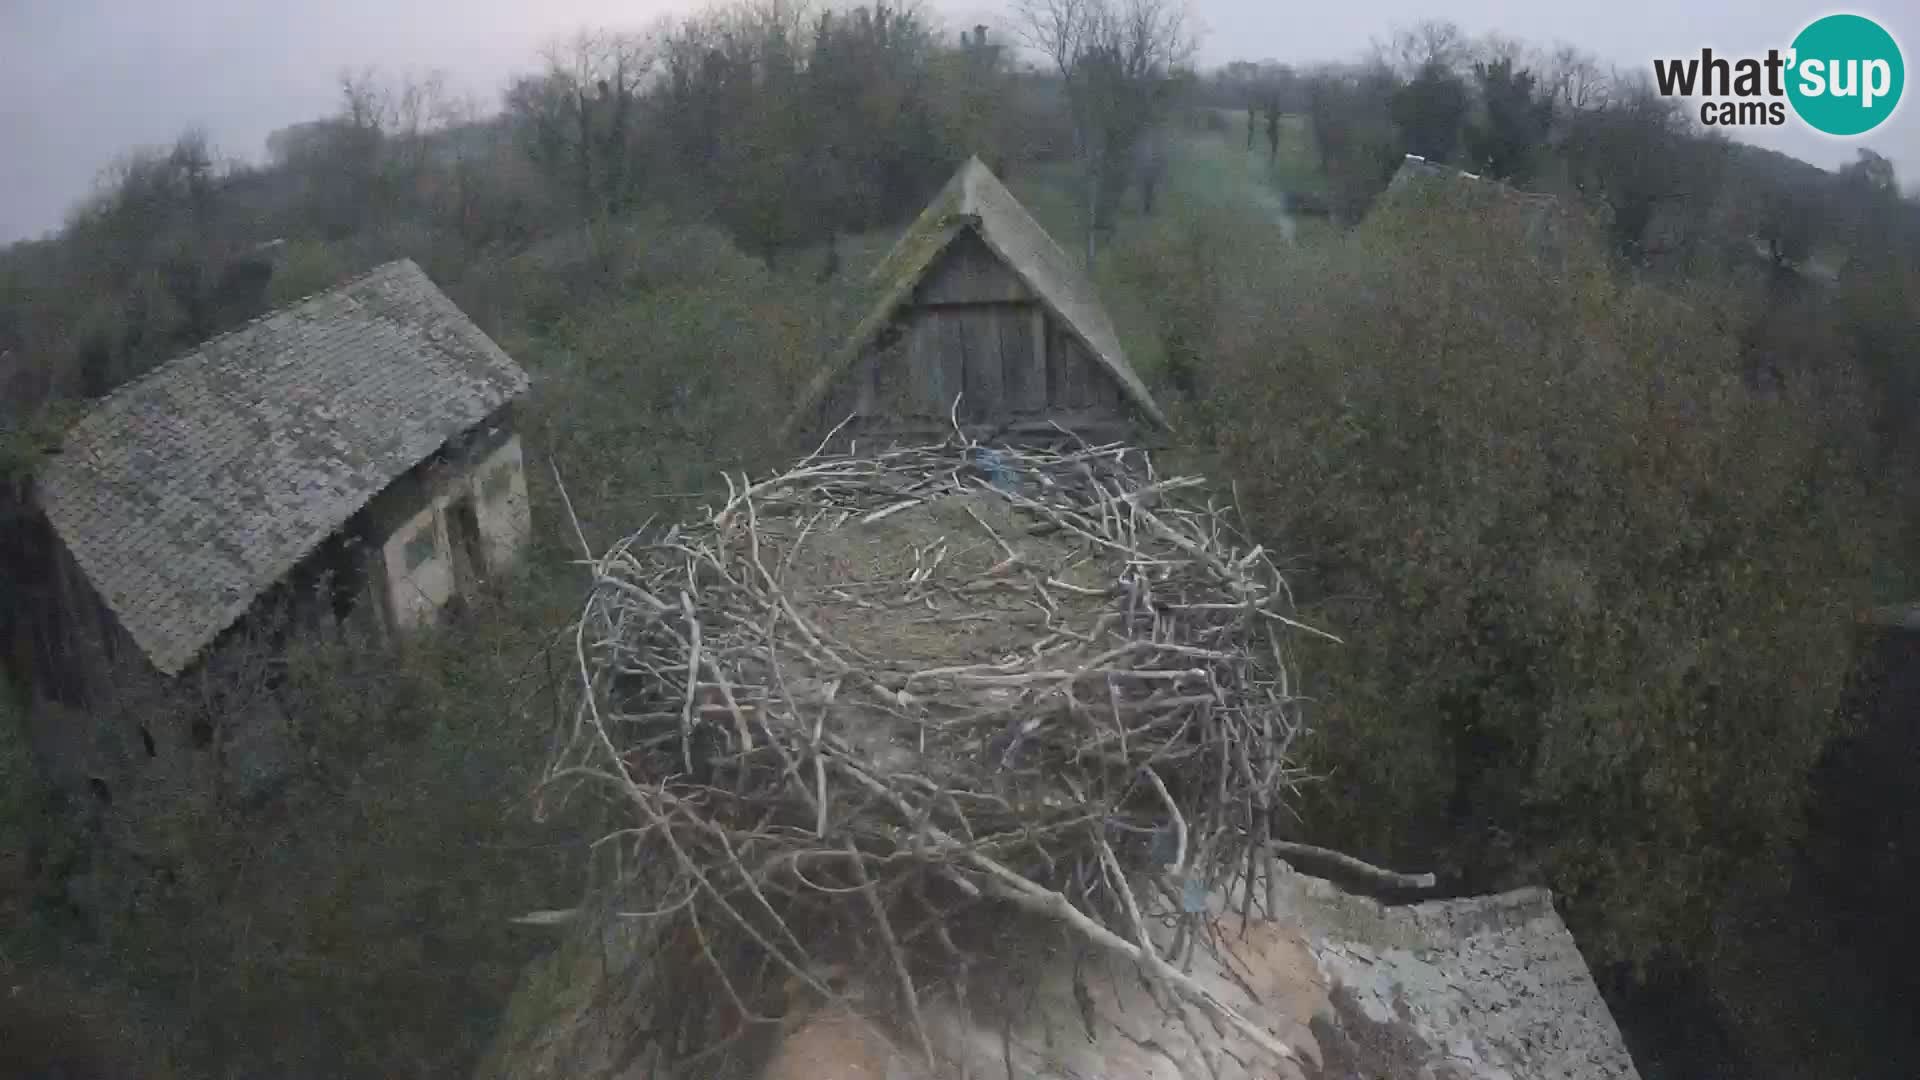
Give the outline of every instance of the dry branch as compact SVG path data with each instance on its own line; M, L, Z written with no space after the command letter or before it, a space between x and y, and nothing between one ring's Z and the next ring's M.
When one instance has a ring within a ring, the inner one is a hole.
M1345 853L1312 845L1274 839L1270 844L1272 851L1281 857L1300 864L1310 871L1316 867L1331 867L1346 874L1389 889L1420 890L1433 889L1437 883L1436 875L1429 873L1410 874L1384 869Z

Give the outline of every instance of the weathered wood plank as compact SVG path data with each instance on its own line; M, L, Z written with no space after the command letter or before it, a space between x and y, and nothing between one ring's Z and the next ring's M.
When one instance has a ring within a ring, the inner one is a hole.
M839 414L820 418L823 423L834 423L853 411L877 425L917 424L926 420L945 427L957 396L961 397L958 418L963 425L993 427L1062 414L1124 416L1122 389L1081 344L1042 310L1029 305L997 303L912 310L901 323L893 344L876 347L851 370L828 411Z
M1044 381L1035 386L1036 376L1044 377L1044 370L1036 368L1033 352L1034 335L1032 327L1033 311L1010 310L996 321L1002 376L1003 412L1009 416L1031 415L1044 409L1045 393Z
M943 415L952 395L947 389L952 381L947 376L943 355L945 350L941 332L943 324L925 314L916 314L911 320L908 332L907 373L915 415Z
M897 415L911 410L913 391L911 380L910 362L906 354L906 338L896 335L885 347L869 349L867 362L871 365L873 385L873 406L868 415L876 416Z
M1049 333L1049 370L1050 380L1048 407L1054 410L1077 410L1087 405L1086 366L1078 344L1067 334L1056 327Z
M1052 410L1096 411L1117 415L1123 414L1121 390L1116 380L1077 339L1057 328L1050 335L1049 373L1051 380L1048 408Z
M877 406L878 377L878 366L875 354L869 352L860 359L853 375L856 387L855 398L855 411L861 415L871 415Z
M1088 407L1099 411L1118 412L1121 403L1119 383L1090 354L1082 350L1080 354L1088 368Z
M1031 343L1033 369L1026 407L1032 411L1039 412L1046 410L1048 401L1049 355L1047 344L1047 330L1050 317L1045 308L1036 304L1032 316Z
M967 233L955 240L936 262L915 290L914 304L950 304L1014 302L1030 299L1031 295L1021 280L972 233Z
M815 422L829 428L847 418L849 414L871 415L879 406L873 391L878 348L870 346L853 363L849 371L832 385L822 398L815 416Z
M1004 378L1005 361L1003 356L1001 326L1011 318L1019 319L1022 313L1012 308L993 307L956 312L961 326L966 360L967 394L970 404L966 411L972 417L989 421L1001 419L1006 413Z
M967 390L967 371L970 349L967 321L953 313L941 313L932 317L939 330L940 352L939 358L943 374L940 415L950 415L956 399ZM960 399L959 405L962 417L972 417L975 404L969 395Z

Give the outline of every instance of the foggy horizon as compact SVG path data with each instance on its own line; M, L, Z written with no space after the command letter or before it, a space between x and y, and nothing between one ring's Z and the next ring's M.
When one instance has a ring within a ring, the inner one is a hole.
M389 73L444 72L449 89L493 115L510 76L537 68L542 45L587 26L634 28L706 6L689 0L555 0L536 7L507 0L420 0L407 6L345 0L321 10L277 3L237 6L215 0L186 0L140 7L103 0L14 0L0 7L0 161L0 245L53 232L114 162L136 148L166 144L190 128L204 130L221 159L259 163L270 132L333 112L342 71L370 67ZM1202 28L1199 61L1204 69L1236 60L1272 60L1297 66L1357 60L1395 28L1429 18L1452 19L1473 39L1492 33L1538 47L1569 43L1626 72L1649 70L1652 58L1695 54L1705 45L1727 54L1759 54L1787 43L1800 26L1829 9L1822 4L1768 0L1736 6L1723 0L1686 10L1651 3L1551 10L1511 0L1463 0L1447 6L1388 0L1317 13L1303 34L1286 12L1239 0L1195 0L1190 9ZM1920 176L1920 113L1905 103L1881 129L1859 140L1826 137L1793 120L1783 129L1739 129L1734 137L1832 169L1853 159L1857 147L1869 147L1893 160L1904 187ZM1009 4L960 0L925 7L948 32L984 22L1006 37L1012 24ZM1904 26L1870 6L1848 9L1877 18L1905 42Z

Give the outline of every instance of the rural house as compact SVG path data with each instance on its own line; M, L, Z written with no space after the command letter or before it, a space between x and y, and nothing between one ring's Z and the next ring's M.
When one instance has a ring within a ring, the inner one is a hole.
M1165 418L1126 359L1115 330L1090 281L982 162L968 160L907 230L872 275L877 297L847 341L809 385L787 426L788 434L821 434L848 420L841 433L854 439L910 439L945 434L955 420L975 439L1007 439L1058 436L1060 426L1094 440L1131 434L1143 423L1164 426Z
M24 583L27 615L15 621L12 663L38 701L85 712L93 729L110 725L146 692L176 684L252 627L276 639L288 627L351 619L377 634L413 628L511 563L530 530L521 445L512 427L511 404L528 387L528 377L411 262L402 259L216 338L110 393L75 424L35 478L34 499L44 519L40 573ZM130 742L65 736L72 769ZM141 726L147 758L178 742L204 745L204 734L175 738ZM92 761L92 772L113 773L113 761Z

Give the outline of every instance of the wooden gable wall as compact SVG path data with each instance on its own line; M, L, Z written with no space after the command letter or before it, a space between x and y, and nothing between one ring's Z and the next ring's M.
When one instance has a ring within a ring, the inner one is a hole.
M867 348L823 404L822 425L828 428L855 412L860 416L852 428L879 433L937 432L946 429L956 394L961 396L959 420L970 428L991 430L1027 428L1051 430L1049 419L1070 427L1110 427L1127 423L1122 392L1117 382L971 230L954 240L896 314L892 326Z

